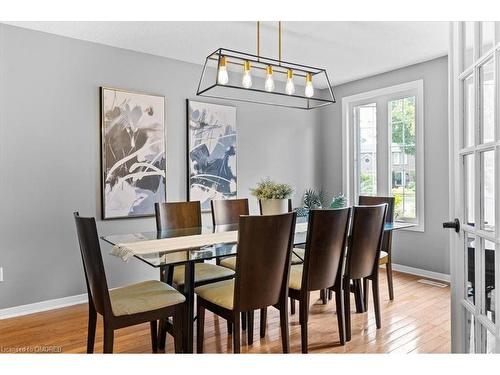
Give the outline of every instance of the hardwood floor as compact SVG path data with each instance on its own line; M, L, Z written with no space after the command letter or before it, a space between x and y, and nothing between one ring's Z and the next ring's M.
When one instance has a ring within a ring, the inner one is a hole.
M309 353L450 353L450 294L449 287L443 288L417 283L418 277L394 272L395 300L391 302L388 297L385 273L381 268L381 287L382 329L376 330L371 295L369 301L369 312L361 314L352 313L352 340L340 347L335 312L335 304L332 300L326 305L321 304L318 293L312 294L309 327ZM0 352L12 351L12 348L49 348L66 353L84 353L86 349L87 305L77 305L70 307L0 321ZM254 344L247 347L245 335L242 335L242 353L281 353L281 345L279 326L279 316L277 310L269 307L267 337L259 340L259 313L255 317ZM116 331L114 349L115 353L151 353L149 323ZM223 353L232 351L231 336L227 336L226 321L207 312L205 326L205 353ZM300 353L300 327L297 314L290 317L291 353ZM102 320L99 316L96 337L95 353L102 352ZM168 335L166 352L173 352L173 339Z

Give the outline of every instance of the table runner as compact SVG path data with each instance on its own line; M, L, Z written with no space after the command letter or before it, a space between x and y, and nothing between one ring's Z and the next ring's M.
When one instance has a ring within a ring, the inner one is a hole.
M225 232L219 232L193 235L160 239L124 243L120 243L114 246L111 251L111 255L119 256L123 261L127 261L135 255L143 255L160 252L177 251L185 249L189 249L196 248L218 244L237 243L238 235L238 231L227 231ZM295 233L299 233L307 231L307 223L296 224Z

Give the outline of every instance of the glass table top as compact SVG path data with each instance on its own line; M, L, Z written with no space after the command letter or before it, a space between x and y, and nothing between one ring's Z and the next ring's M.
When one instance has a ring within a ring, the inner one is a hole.
M236 243L223 243L196 248L174 250L168 251L160 251L147 254L133 255L139 259L154 267L181 264L191 261L200 261L236 255L237 251ZM204 226L177 230L156 231L102 236L101 239L112 245L127 243L168 238L176 238L195 235L219 232L234 231L238 229L238 225L223 225L217 226L208 225ZM384 231L390 231L407 228L414 226L413 224L396 222L394 223L385 223ZM304 245L308 236L306 231L295 232L294 241L294 246ZM306 223L306 218L297 218L297 223Z

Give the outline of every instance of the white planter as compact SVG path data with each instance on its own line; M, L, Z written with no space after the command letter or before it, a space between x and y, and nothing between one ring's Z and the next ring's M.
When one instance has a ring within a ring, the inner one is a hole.
M274 215L278 214L287 213L288 211L288 199L262 199L260 200L261 204L261 210L262 215Z

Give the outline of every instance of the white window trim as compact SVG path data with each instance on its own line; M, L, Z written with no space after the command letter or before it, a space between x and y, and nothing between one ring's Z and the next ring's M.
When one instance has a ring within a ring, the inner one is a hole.
M417 104L416 113L416 141L417 155L416 160L417 190L417 213L419 221L418 225L404 230L423 232L425 231L425 202L424 179L425 175L424 164L424 92L423 79L418 80L383 88L349 96L342 98L342 182L343 192L351 205L356 203L356 195L354 191L354 147L355 149L353 134L355 133L354 124L351 123L350 108L353 103L364 101L369 101L381 96L393 95L403 91L416 90L417 94L416 100ZM390 127L388 127L389 136L387 141L390 142ZM392 177L388 175L389 180Z

